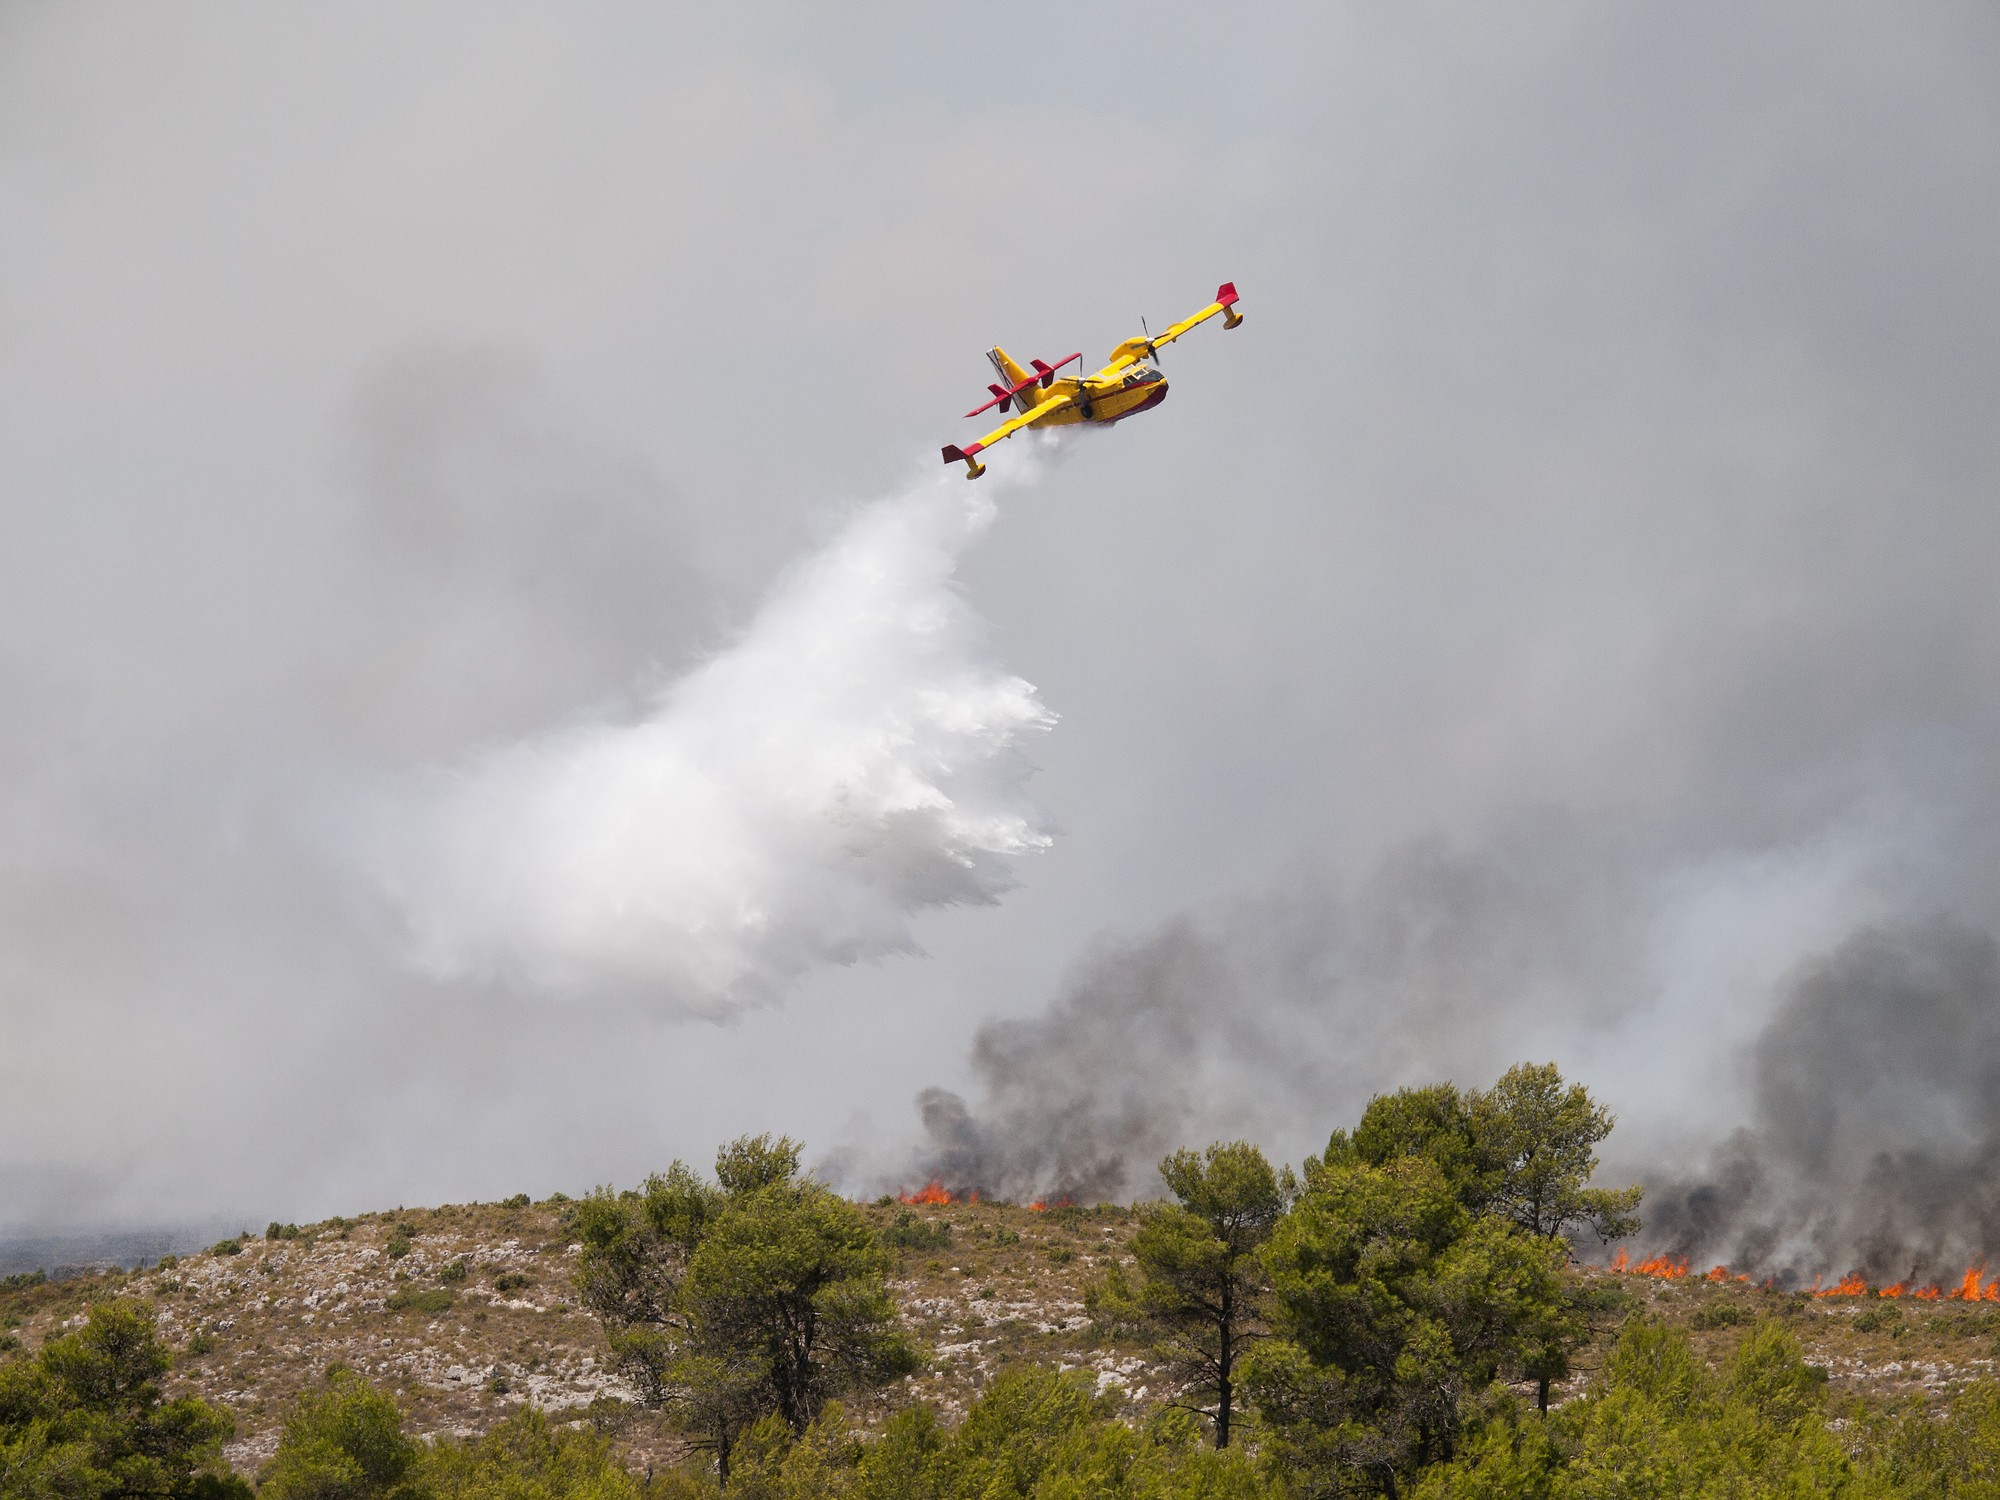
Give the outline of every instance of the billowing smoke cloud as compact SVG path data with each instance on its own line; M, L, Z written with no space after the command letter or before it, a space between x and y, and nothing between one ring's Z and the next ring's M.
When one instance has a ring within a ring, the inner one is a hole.
M1671 1253L1793 1282L1860 1269L1873 1283L1950 1280L2000 1247L2000 945L1985 931L1941 918L1864 931L1798 971L1754 1050L1755 1119L1717 1149L1705 1178L1660 1181L1651 1196L1647 1242Z
M995 486L968 487L954 474L860 509L821 551L788 574L737 641L658 693L635 722L587 722L504 746L382 798L363 857L405 924L412 961L439 978L511 979L564 992L641 994L668 1008L712 1014L776 997L804 968L911 951L910 914L939 905L991 902L1011 884L1008 861L1048 845L1046 821L1025 795L1022 744L1054 723L1032 686L989 659L982 622L952 582L959 555L993 520Z
M1347 890L1304 878L1271 895L1186 916L1139 940L1104 947L1041 1016L986 1024L972 1051L978 1103L937 1087L918 1096L924 1142L877 1177L886 1184L930 1177L991 1196L1121 1199L1160 1192L1154 1164L1175 1147L1247 1137L1294 1161L1356 1118L1374 1092L1441 1079L1482 1086L1513 1061L1555 1059L1620 1113L1602 1180L1649 1186L1640 1246L1794 1284L1859 1268L1876 1282L1955 1280L2000 1245L2000 943L1969 919L1905 914L1922 893L1882 879L1915 837L1909 818L1871 825L1845 820L1781 847L1657 863L1608 839L1586 840L1546 824L1470 852L1416 845ZM1685 1171L1719 1137L1706 1174Z
M1316 1149L1384 1083L1457 1075L1467 1083L1511 1046L1546 1046L1538 1017L1584 1023L1637 960L1636 934L1618 907L1632 892L1590 876L1598 851L1565 829L1544 826L1475 854L1426 843L1404 850L1351 890L1303 874L1280 892L1183 917L1140 940L1100 945L1052 1007L1038 1017L990 1022L977 1033L971 1066L984 1094L977 1107L938 1087L918 1097L925 1142L883 1180L938 1177L954 1189L992 1196L1122 1200L1159 1191L1154 1165L1173 1148L1244 1136L1289 1153Z

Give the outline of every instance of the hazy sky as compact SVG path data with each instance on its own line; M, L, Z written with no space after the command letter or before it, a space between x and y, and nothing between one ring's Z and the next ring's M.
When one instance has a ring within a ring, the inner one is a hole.
M239 1213L280 1218L622 1182L755 1128L842 1150L857 1191L903 1159L927 1085L980 1096L973 1038L994 1017L1029 1020L1175 932L1200 931L1219 969L1177 972L1184 1006L1263 1020L1296 1077L1261 1097L1255 1067L1186 1079L1188 1132L1243 1127L1295 1160L1381 1087L1554 1056L1621 1111L1623 1164L1710 1145L1752 1111L1747 1056L1804 966L1881 923L2000 924L1999 764L2000 17L1987 5L804 6L48 4L0 8L0 1230ZM1242 291L1243 328L1208 324L1165 354L1171 397L1153 414L1044 452L1008 443L975 489L937 464L989 377L983 349L1097 361L1124 336L1196 310L1226 278ZM711 894L726 865L764 905L649 910L662 881ZM836 741L873 766L866 805L816 758ZM714 1004L690 1001L712 954L743 982ZM626 926L582 929L564 906L581 890Z

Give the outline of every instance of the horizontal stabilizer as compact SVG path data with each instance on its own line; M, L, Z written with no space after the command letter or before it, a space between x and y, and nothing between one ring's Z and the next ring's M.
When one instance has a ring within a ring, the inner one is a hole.
M1048 388L1056 377L1056 373L1065 365L1081 359L1081 352L1076 352L1051 366L1037 359L1031 360L1031 364L1036 372L1040 383L1044 389Z
M991 399L964 415L967 417L975 416L997 405L1004 411L1017 394L1036 382L1037 376L1029 375L1010 388L1002 387L996 384L989 384L988 389L992 394Z

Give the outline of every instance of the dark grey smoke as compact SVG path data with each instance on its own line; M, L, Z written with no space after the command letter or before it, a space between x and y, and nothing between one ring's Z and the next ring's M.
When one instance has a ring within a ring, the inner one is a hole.
M1157 1161L1177 1147L1248 1136L1292 1160L1356 1118L1371 1094L1412 1082L1485 1083L1511 1062L1554 1056L1626 1117L1604 1180L1648 1182L1641 1247L1794 1285L1859 1269L1874 1283L1955 1281L2000 1248L2000 945L1986 930L1946 917L1872 924L1791 970L1761 1033L1745 1046L1749 1120L1730 1132L1734 1096L1724 1089L1635 1102L1628 1080L1646 1069L1683 1077L1688 1068L1628 1018L1648 982L1635 906L1646 882L1562 881L1565 858L1519 846L1474 856L1415 850L1347 896L1325 888L1175 921L1148 938L1100 950L1041 1017L988 1022L971 1057L980 1102L934 1087L917 1098L925 1138L901 1175L987 1196L1093 1201L1155 1195ZM1700 1173L1689 1173L1677 1142L1727 1132ZM1685 1015L1675 1028L1697 1048L1707 1045L1712 1016Z
M1616 857L1544 830L1473 853L1412 849L1350 893L1320 885L1175 921L1148 938L1100 950L1042 1016L987 1023L973 1047L978 1105L937 1087L917 1099L925 1137L904 1175L1009 1198L1119 1199L1158 1193L1155 1165L1169 1150L1234 1136L1256 1139L1291 1161L1355 1119L1371 1094L1413 1082L1485 1083L1514 1061L1556 1058L1626 1120L1608 1145L1603 1181L1648 1183L1639 1247L1794 1285L1859 1269L1873 1282L1948 1283L2000 1249L2000 945L1985 928L1950 916L1872 921L1773 974L1768 988L1692 1010L1678 1000L1697 980L1662 967L1662 936L1690 923L1659 893L1680 883ZM1635 1080L1701 1078L1690 1056L1727 1054L1732 1008L1769 1017L1741 1043L1742 1098L1716 1073L1707 1086L1644 1097ZM1775 925L1790 897L1739 890L1737 877L1712 859L1698 868L1737 899L1736 921L1753 932ZM1720 943L1712 916L1696 947Z
M976 1117L961 1097L941 1088L925 1089L916 1101L929 1143L918 1173L988 1197L1047 1198L1091 1202L1125 1197L1144 1185L1148 1170L1167 1150L1202 1089L1203 1066L1242 1049L1223 1015L1255 1028L1260 1017L1241 1014L1217 946L1182 921L1144 943L1096 958L1070 992L1041 1019L987 1023L976 1035L973 1064L988 1097L985 1113Z
M1755 1119L1716 1150L1707 1173L1697 1180L1662 1181L1651 1194L1646 1243L1696 1261L1793 1282L1858 1270L1874 1282L1955 1280L2000 1247L2000 948L1991 934L1946 919L1866 930L1802 969L1754 1049Z
M983 1095L977 1107L942 1087L923 1090L917 1102L926 1138L904 1173L989 1197L1097 1200L1153 1196L1158 1161L1176 1147L1249 1136L1290 1154L1319 1149L1332 1126L1349 1124L1375 1090L1459 1071L1462 1082L1490 1082L1492 1057L1539 1054L1541 1010L1585 1026L1632 961L1632 924L1617 910L1618 884L1588 876L1601 862L1567 830L1541 825L1474 854L1425 843L1402 852L1351 892L1303 877L1280 893L1174 921L1144 939L1100 946L1042 1016L988 1022L977 1034L970 1063Z

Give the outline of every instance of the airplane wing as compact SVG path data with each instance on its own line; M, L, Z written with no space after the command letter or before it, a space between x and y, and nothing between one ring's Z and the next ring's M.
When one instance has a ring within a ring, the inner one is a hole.
M976 464L975 457L981 451L1025 428L1030 427L1057 412L1069 409L1077 403L1070 395L1054 396L1027 412L1013 418L975 442L962 449L956 446L949 446L943 449L944 463L966 462L975 476L984 467Z
M1225 283L1218 288L1217 300L1187 319L1172 325L1160 334L1149 339L1141 338L1129 339L1113 351L1110 362L1101 373L1107 375L1152 355L1158 348L1174 341L1216 314L1225 314L1227 327L1234 328L1243 321L1243 316L1233 309L1238 295L1233 283Z

